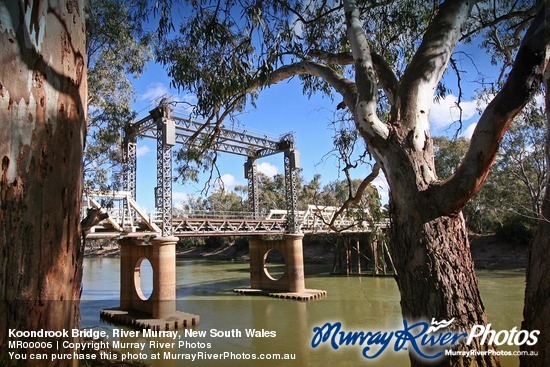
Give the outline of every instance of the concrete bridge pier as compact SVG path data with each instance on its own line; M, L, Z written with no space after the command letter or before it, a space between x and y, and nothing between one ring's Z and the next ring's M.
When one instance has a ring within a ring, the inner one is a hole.
M101 311L101 316L114 323L126 324L140 328L150 328L162 330L168 330L197 325L200 320L199 316L177 311L176 306L176 267L175 248L178 237L163 237L155 238L149 241L141 238L131 238L127 237L119 240L121 250L120 261L120 307ZM141 267L144 260L151 262L153 290L150 296L146 297L141 288L141 280L142 274Z
M249 237L250 269L251 284L250 288L243 288L233 290L238 293L250 295L264 295L281 298L285 298L303 300L308 300L320 298L326 296L326 291L311 289L306 289L305 282L303 256L303 234L286 234L282 240L266 240L259 236ZM285 268L284 274L278 279L274 278L269 272L266 266L269 253L275 249L283 256Z

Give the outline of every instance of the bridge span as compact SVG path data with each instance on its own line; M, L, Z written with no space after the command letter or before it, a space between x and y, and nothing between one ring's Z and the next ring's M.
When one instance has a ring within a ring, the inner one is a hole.
M126 126L123 144L122 191L101 192L88 190L84 197L82 227L86 239L106 239L117 240L120 246L120 307L101 311L102 316L113 322L144 328L167 329L197 325L200 317L176 310L176 244L181 237L226 236L249 236L250 272L250 286L236 289L237 293L266 295L301 300L311 300L327 296L324 290L306 289L303 256L303 235L314 233L343 232L365 233L387 227L387 223L372 223L368 211L350 210L336 217L337 207L310 205L304 210L297 210L297 171L299 167L299 157L293 133L288 133L275 137L227 128L217 121L200 122L173 113L170 102L164 100L143 119ZM174 213L172 198L172 147L182 145L187 149L224 152L245 157L244 173L248 183L248 196L249 212L234 213L196 212ZM276 154L283 154L286 209L262 211L259 206L257 159ZM138 205L136 198L137 139L142 137L157 139L157 185L155 189L155 213L148 213ZM280 251L285 265L285 273L277 279L267 272L266 263L270 251ZM144 297L141 287L141 263L148 259L153 269L153 291L149 298ZM263 238L263 235L281 235L274 239ZM351 250L346 250L347 257Z
M259 218L252 212L223 212L201 211L181 212L177 215L172 215L172 235L178 237L235 236L279 235L289 233L287 210L273 209ZM138 205L129 192L121 191L112 191L106 192L90 191L86 196L82 207L83 215L90 209L99 210L109 216L90 228L86 235L86 239L113 239L125 237L140 237L161 236L162 217L157 213L148 213ZM330 224L338 208L333 206L326 206L308 205L307 210L296 212L296 223L301 233L305 234L338 232L351 233L360 233L371 232L374 227L386 228L387 222L372 223L366 220L368 212L361 213L363 218L358 219L349 215L340 215ZM103 202L109 203L104 207L99 203Z

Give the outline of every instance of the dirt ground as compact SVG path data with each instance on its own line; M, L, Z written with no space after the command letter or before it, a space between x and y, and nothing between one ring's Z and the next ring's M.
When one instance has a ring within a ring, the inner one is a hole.
M527 265L528 253L529 248L525 245L513 245L504 241L493 235L475 235L470 238L472 256L474 260L475 267L478 269L497 269L501 270L520 269L525 269Z

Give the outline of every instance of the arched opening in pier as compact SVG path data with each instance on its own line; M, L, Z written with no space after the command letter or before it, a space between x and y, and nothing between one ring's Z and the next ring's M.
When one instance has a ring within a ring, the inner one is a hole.
M149 299L151 297L153 290L153 270L151 262L146 258L142 258L137 261L134 272L134 283L135 289L140 299L144 301Z
M265 254L264 259L264 270L267 276L272 280L280 280L284 276L286 269L285 260L283 254L279 250L275 249L271 249Z

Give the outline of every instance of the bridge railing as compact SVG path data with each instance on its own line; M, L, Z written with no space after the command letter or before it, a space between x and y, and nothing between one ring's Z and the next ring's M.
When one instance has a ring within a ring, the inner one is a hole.
M89 190L85 192L81 215L83 219L87 214L87 210L91 208L99 209L108 214L108 218L100 223L99 225L92 228L91 232L106 230L110 229L116 232L136 232L138 229L143 232L160 233L160 229L156 224L152 222L149 214L135 202L130 193L125 191L116 191L112 190L106 191ZM95 236L100 238L100 233Z
M254 213L245 211L218 211L196 210L190 211L173 211L173 217L176 218L180 217L187 218L206 218L229 219L254 219ZM160 218L160 213L156 211L154 218Z
M179 236L191 234L204 235L210 233L222 234L230 232L234 234L259 233L284 233L286 229L287 210L273 209L255 218L253 212L241 211L208 211L204 210L182 211L175 210L173 214L173 223ZM163 223L159 213L147 213L131 198L127 192L119 191L110 192L88 192L82 207L82 214L85 218L87 208L95 208L105 211L109 214L108 218L92 229L96 237L101 237L100 232L106 233L110 231L114 233L129 232L160 233L159 223ZM389 226L388 220L375 223L360 217L369 218L368 211L361 210L355 213L349 211L342 213L332 222L334 216L340 208L333 206L309 205L306 210L296 212L299 228L305 233L325 233L337 230L348 232L363 232L372 230L372 226L384 228ZM105 202L109 205L102 207ZM332 227L327 224L332 223Z

